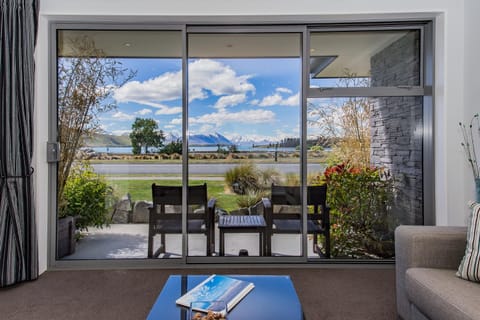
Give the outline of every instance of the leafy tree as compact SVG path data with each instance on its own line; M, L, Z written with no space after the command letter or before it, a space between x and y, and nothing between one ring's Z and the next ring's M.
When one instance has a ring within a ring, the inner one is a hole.
M335 142L332 151L329 155L329 163L333 164L344 162L359 166L368 166L370 163L370 142L371 138L370 127L371 112L374 101L372 98L364 97L351 97L347 98L340 98L336 100L327 100L327 103L319 104L309 103L307 107L308 117L308 125L320 129L322 135ZM346 70L345 77L340 80L340 87L364 87L368 86L368 78L362 78Z
M60 161L58 165L58 199L60 211L65 204L64 195L64 189L77 153L80 148L84 146L84 139L101 131L98 120L98 115L116 108L115 104L109 99L115 88L130 80L134 75L133 71L126 75L126 70L119 61L106 57L103 51L97 48L93 40L87 36L74 38L70 44L71 53L66 57L58 58L58 131L60 147Z
M182 154L182 141L179 139L175 140L177 141L173 141L166 145L165 145L161 151L161 153L164 153L170 155L175 153L180 154Z
M132 126L132 131L129 136L130 137L133 149L132 150L133 154L142 154L142 147L148 154L148 147L155 147L159 148L163 146L163 144L165 137L162 130L158 130L158 125L154 119L136 118Z

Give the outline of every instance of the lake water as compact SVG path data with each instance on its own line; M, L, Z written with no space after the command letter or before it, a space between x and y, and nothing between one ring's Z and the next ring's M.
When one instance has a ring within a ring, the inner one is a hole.
M92 150L96 153L124 154L132 154L132 147L87 147L83 150ZM282 148L280 146L277 150L273 147L269 148L265 147L266 148L254 148L250 145L245 145L241 146L238 146L238 151L249 152L272 152L276 151L281 152L293 152L297 150L293 148L286 148L288 147ZM217 146L196 146L189 149L190 152L213 152L217 151Z

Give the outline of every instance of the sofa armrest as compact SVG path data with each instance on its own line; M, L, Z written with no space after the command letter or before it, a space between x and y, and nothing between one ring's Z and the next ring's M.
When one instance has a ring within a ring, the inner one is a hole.
M414 226L400 226L395 230L396 274L396 287L397 309L398 314L404 319L410 319L410 308L405 289L405 273L408 268L416 267L457 269L465 252L467 227Z

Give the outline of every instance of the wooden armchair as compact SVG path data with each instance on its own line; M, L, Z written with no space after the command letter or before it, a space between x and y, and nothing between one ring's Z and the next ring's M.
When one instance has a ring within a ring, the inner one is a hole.
M278 233L288 234L297 233L302 233L301 190L299 186L280 186L272 185L271 190L271 199L263 198L264 214L267 225L266 246L267 255L271 255L271 238L273 234ZM322 184L321 186L307 186L307 205L313 208L313 212L307 213L307 233L313 235L313 252L330 259L330 229L329 208L326 204L327 186ZM322 252L318 243L318 236L323 234L325 241L323 246L324 252Z
M148 258L157 257L162 253L166 253L165 238L166 234L182 234L182 215L181 211L182 199L182 186L164 186L152 184L152 193L153 205L150 209L149 214ZM196 186L188 186L188 190L187 201L188 205L187 222L187 233L206 234L206 256L212 255L215 249L214 234L215 202L213 198L207 201L207 184ZM161 241L161 245L154 253L154 236L160 233ZM192 210L198 206L197 210Z

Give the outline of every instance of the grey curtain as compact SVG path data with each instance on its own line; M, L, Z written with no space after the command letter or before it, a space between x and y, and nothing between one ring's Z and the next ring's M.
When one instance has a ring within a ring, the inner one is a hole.
M0 0L0 109L0 288L22 281L38 278L38 249L36 231L32 177L33 169L31 165L33 142L34 83L34 53L36 37L39 5L38 0Z

